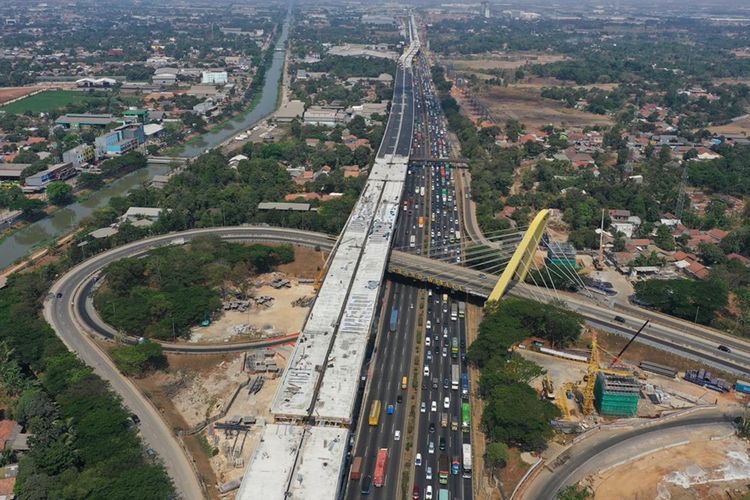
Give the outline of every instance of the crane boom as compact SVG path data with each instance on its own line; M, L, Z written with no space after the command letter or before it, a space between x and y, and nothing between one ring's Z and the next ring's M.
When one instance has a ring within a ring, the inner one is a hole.
M610 364L610 367L614 366L619 360L624 353L643 330L648 324L650 320L646 320L644 323L625 345L613 360Z

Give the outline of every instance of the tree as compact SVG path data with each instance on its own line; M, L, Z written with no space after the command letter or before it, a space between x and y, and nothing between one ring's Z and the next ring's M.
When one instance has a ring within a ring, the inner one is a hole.
M559 492L557 496L557 500L586 500L592 498L593 496L591 492L587 487L583 487L576 484L577 485L571 485L563 489Z
M702 243L698 245L698 253L705 265L710 266L723 263L726 259L724 252L717 244Z
M485 455L486 465L493 469L499 468L503 468L506 466L509 456L509 449L505 443L497 442L487 444Z
M102 180L100 175L88 172L84 172L80 174L77 183L77 185L82 188L96 190L101 188L104 184Z
M72 187L68 184L62 181L54 181L48 185L46 191L48 200L55 205L62 206L71 203L74 199L72 192Z
M656 246L663 250L668 251L672 251L676 249L675 240L668 225L662 224L657 229L654 239Z
M162 347L160 343L146 341L135 345L121 345L112 350L112 358L119 369L126 375L141 375L153 369L164 365L166 361L162 351Z

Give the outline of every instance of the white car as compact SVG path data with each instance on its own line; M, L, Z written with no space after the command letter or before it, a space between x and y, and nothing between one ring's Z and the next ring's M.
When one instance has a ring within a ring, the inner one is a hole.
M424 369L423 374L425 377L429 377L430 373L429 366L425 366Z
M422 457L421 453L417 453L415 460L415 466L421 466L422 464ZM429 469L431 473L431 468L429 468Z
M423 413L427 412L426 411L426 404L425 402L421 402L420 412Z
M435 446L433 441L431 441L429 442L428 453L430 454L434 454L435 450Z
M443 403L445 409L449 409L450 407L450 398L446 396Z
M432 500L433 498L433 492L432 485L427 485L425 489L425 493L424 496L425 500Z
M431 338L428 336L426 336L425 339L425 343L427 347L430 347L431 345Z
M400 430L395 430L394 436L394 440L396 441L399 441L401 436Z
M426 323L426 329L431 329L431 322L429 319Z
M426 469L425 478L427 481L432 480L433 476L432 475L432 468L431 466L427 466ZM421 460L421 455L419 455L420 457Z
M431 404L431 412L436 412L437 410L437 405L436 401L432 401Z

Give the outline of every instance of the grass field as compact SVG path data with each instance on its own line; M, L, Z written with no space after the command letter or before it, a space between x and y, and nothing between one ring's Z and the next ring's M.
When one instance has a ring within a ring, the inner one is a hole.
M40 93L2 107L0 109L9 113L22 114L28 111L34 113L50 112L72 103L80 103L90 98L90 94L85 92L61 90L53 90Z

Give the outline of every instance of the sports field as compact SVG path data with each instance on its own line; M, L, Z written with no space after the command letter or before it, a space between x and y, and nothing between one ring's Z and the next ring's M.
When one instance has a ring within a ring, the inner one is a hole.
M0 107L0 109L9 113L22 114L28 111L34 113L50 112L72 103L80 103L92 97L89 92L72 91L64 90L52 90L33 95L7 105Z

